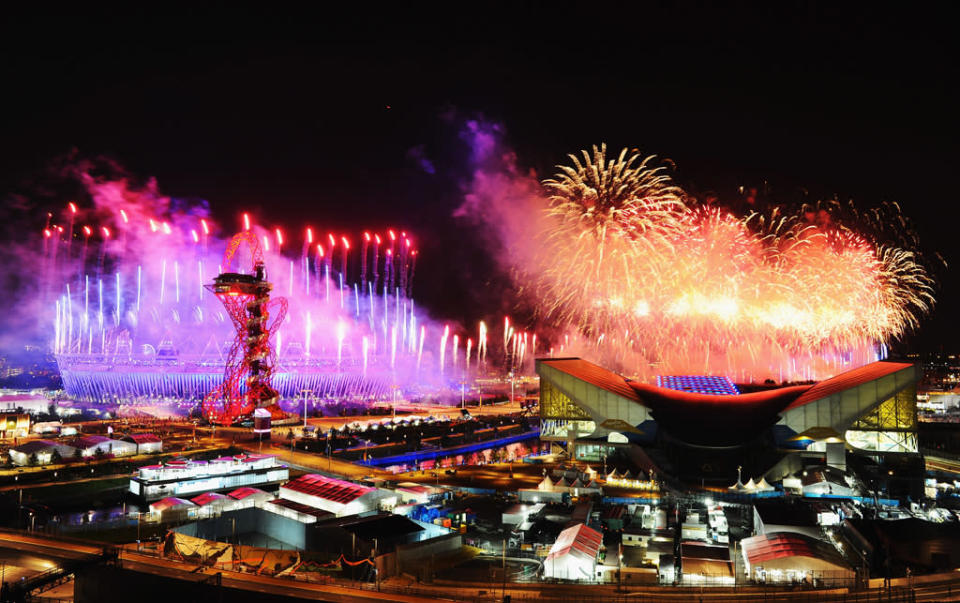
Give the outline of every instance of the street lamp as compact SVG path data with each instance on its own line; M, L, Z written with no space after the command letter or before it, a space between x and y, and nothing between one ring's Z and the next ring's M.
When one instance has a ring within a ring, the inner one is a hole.
M303 425L304 431L306 431L307 425L307 394L312 392L313 390L305 389L301 391L303 399Z
M505 564L506 556L506 552L507 538L505 537L503 541L503 545L502 570L503 574L502 589L502 599L506 600L505 599L506 573L506 568Z

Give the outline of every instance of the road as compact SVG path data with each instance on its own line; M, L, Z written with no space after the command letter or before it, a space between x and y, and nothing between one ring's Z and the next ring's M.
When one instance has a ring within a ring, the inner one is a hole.
M392 419L391 415L359 415L340 417L318 417L308 418L307 424L314 427L325 432L331 428L338 428L346 424L380 422ZM397 418L408 418L412 416L428 416L457 418L461 416L460 406L418 405L407 404L402 406L405 412L397 415ZM518 413L523 409L518 401L498 404L485 405L481 408L473 407L467 409L476 416L495 416ZM197 434L209 435L214 434L220 437L240 437L249 438L251 434L250 428L232 427L196 427ZM280 439L291 429L299 431L302 427L302 418L298 423L288 425L274 426L272 435L273 439ZM169 424L167 428L193 431L194 427L191 423L184 421L179 423Z
M960 462L953 460L929 455L924 457L927 471L940 471L955 474L960 474Z
M352 479L357 479L368 476L377 477L385 479L395 479L393 475L387 472L371 467L359 465L317 454L298 451L292 451L286 446L274 446L267 444L261 447L257 442L237 442L235 445L251 453L261 453L274 455L293 468L298 468L310 471L318 471L342 476Z
M886 601L907 600L910 594L904 584L889 597L883 588L849 593L844 588L828 591L792 591L780 592L753 587L737 589L705 589L657 587L632 588L619 592L614 585L549 585L531 584L526 586L508 585L506 592L515 600L550 600L617 601L627 602L708 600L717 602L756 601L795 603L807 601ZM330 601L358 602L379 601L413 602L443 600L470 600L499 598L503 587L498 584L464 585L406 585L396 579L385 582L380 593L368 585L361 589L329 584L308 583L236 572L224 571L221 578L224 586L258 592ZM26 572L48 569L45 562L89 557L101 553L100 547L77 542L11 532L0 532L0 559L10 559ZM215 572L209 569L197 570L197 566L179 561L140 554L131 548L122 551L120 562L124 568L155 575L197 582L210 579ZM960 573L949 573L925 578L933 581L927 584L913 583L915 601L960 601Z
M345 603L364 603L374 601L393 601L399 603L419 603L438 599L357 589L333 585L296 582L290 579L273 578L237 572L222 572L222 585L228 587L276 595ZM30 575L50 568L54 563L100 555L102 548L81 543L11 532L0 532L0 559L8 558L17 564L15 571ZM123 550L120 556L120 564L124 569L193 582L209 580L216 572L205 568L197 571L197 566L174 560L139 554L134 550Z

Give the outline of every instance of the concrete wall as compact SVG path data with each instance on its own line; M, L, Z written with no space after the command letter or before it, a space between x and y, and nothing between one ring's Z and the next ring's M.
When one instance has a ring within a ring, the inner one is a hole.
M201 520L176 528L177 532L187 535L212 540L223 540L233 537L234 532L241 534L254 532L267 535L286 544L288 548L302 550L310 548L311 540L307 526L295 520L258 508L248 508L228 511L217 517Z

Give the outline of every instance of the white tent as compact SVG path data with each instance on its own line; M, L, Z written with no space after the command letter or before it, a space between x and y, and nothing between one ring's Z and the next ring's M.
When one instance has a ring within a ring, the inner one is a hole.
M544 573L545 577L573 580L595 580L597 555L602 544L602 534L580 523L563 530L559 535L544 562Z

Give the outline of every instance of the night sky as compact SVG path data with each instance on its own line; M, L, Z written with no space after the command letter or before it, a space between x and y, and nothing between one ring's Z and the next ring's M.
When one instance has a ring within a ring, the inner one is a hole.
M897 200L917 225L925 250L941 252L952 266L942 273L938 308L909 345L918 350L956 350L960 324L952 320L960 289L955 283L958 154L956 12L949 4L831 5L737 3L720 9L690 2L669 8L641 3L513 4L419 4L415 13L397 2L386 10L373 4L306 14L266 10L239 14L228 8L172 13L124 14L113 10L6 14L0 29L0 76L4 100L0 152L0 199L37 190L48 165L69 155L113 158L138 177L156 177L164 194L208 200L221 224L234 224L239 211L253 211L265 223L297 228L306 220L322 229L408 228L417 233L422 251L415 296L437 315L465 321L511 308L505 285L472 228L451 218L469 174L466 147L456 134L464 119L480 117L502 125L521 165L545 177L570 152L605 140L614 149L627 145L674 159L680 184L694 191L715 190L723 198L733 196L737 186L768 186L774 198L792 199L805 189L812 200L837 194L866 206ZM435 173L423 171L419 157L429 158Z

